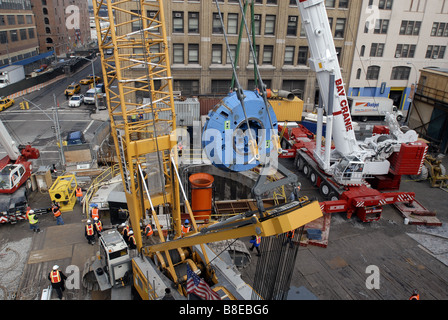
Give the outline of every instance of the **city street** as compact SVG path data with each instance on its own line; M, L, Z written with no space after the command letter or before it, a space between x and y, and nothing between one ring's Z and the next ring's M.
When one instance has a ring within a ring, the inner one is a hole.
M66 87L73 82L77 83L88 75L92 73L91 63L86 63L78 72L70 76L48 86L40 90L16 99L14 105L6 110L0 112L0 117L13 139L18 145L23 144L30 144L39 150L41 155L40 158L34 161L34 166L38 167L42 165L56 164L60 162L60 154L56 138L54 118L54 108L57 104L57 115L58 115L62 139L66 138L68 132L73 131L83 131L88 143L95 131L102 122L92 119L91 115L95 110L94 105L82 105L77 108L69 108L67 99L64 94ZM101 69L100 58L97 58L94 65L96 75L101 76ZM21 110L19 104L25 99L29 101L29 110ZM80 87L83 95L88 89L87 84ZM4 157L6 154L2 145L0 148L0 157Z

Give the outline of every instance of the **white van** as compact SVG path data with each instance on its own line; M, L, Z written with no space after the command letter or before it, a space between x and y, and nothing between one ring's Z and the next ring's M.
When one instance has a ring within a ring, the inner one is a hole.
M380 97L348 97L348 99L352 117L354 120L358 119L364 122L370 119L376 118L380 118L384 119L386 112L388 112L395 115L396 119L400 122L403 118L403 113L399 111L397 107L393 105L393 100L388 98Z
M89 89L84 96L84 104L95 104L95 89Z

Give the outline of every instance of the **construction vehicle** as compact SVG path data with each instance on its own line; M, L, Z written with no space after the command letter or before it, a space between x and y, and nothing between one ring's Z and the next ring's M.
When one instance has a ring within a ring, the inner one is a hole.
M415 194L411 192L393 192L383 193L379 190L398 190L402 174L418 174L421 170L428 146L423 142L419 142L416 131L402 132L394 116L386 112L385 119L388 125L387 132L382 132L384 128L376 127L373 136L361 143L356 140L348 99L345 88L323 0L299 0L298 4L310 49L310 67L316 74L321 94L321 99L317 112L317 127L316 135L301 125L284 132L284 138L290 147L284 152L289 157L294 157L296 166L320 191L326 201L320 204L325 213L346 212L349 218L355 213L364 223L380 219L383 205L399 202L415 202ZM326 132L323 136L323 122L324 110L326 114ZM284 129L279 125L279 131Z
M0 160L0 223L15 223L19 221L25 220L28 193L31 189L31 184L32 164L29 160L39 158L40 154L38 150L28 145L18 147L3 124L0 120L0 141L7 154L5 157Z
M275 207L248 212L218 223L211 222L199 228L180 180L178 169L176 122L173 94L173 80L171 76L163 1L102 1L94 0L93 5L109 114L111 122L111 133L114 140L127 202L131 228L133 229L138 251L142 254L132 259L133 287L143 299L161 299L166 287L175 288L175 296L181 298L187 296L187 268L199 275L223 299L250 299L253 291L229 266L221 261L205 243L254 235L265 237L282 234L301 227L322 215L317 201L299 202L295 201ZM183 200L192 228L185 236L181 231L182 223L180 205ZM154 234L145 244L141 229L149 223L154 226ZM135 96L137 92L150 93L149 103L139 103ZM261 199L263 188L262 183L265 177L259 179L260 187L257 193L257 199ZM130 69L143 66L143 73L131 74ZM160 221L168 215L168 227L162 229ZM251 151L255 153L258 148L251 138ZM103 8L109 14L103 17L99 13ZM114 50L112 55L106 55L110 49ZM297 183L292 177L288 182ZM272 153L276 152L273 142Z
M430 179L431 187L444 188L448 188L448 177L445 166L441 163L444 156L442 153L436 156L431 155L427 153L422 170L419 175L411 175L411 179L417 181L424 181Z

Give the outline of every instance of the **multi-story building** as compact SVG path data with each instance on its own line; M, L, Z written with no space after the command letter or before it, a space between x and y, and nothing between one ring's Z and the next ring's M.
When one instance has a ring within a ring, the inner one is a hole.
M72 51L76 47L90 42L90 33L88 5L88 0L31 0L36 20L37 31L40 51L43 52L55 50L57 55Z
M30 0L25 0L17 1L7 0L0 2L0 66L4 66L38 55L39 49L36 29L35 18L32 9Z
M232 69L221 21L215 1L183 0L164 1L166 27L171 58L171 69L174 80L174 90L181 91L183 95L210 95L223 96L229 92L232 76ZM253 19L253 27L255 31L255 50L257 54L257 61L263 81L270 89L280 89L292 91L304 100L306 109L311 110L315 105L319 90L314 72L311 71L308 65L309 50L304 31L301 26L299 11L295 0L255 0ZM326 0L327 9L343 73L344 80L348 83L354 52L354 42L359 23L360 1ZM237 47L242 15L238 0L220 0L219 3L232 57L236 56ZM253 68L253 58L244 26L239 54L237 74L240 83L244 89L254 90L255 78ZM251 12L249 8L246 15L249 30L252 29ZM126 19L126 15L116 15L117 22L121 19ZM136 7L128 10L137 10L137 4L130 4ZM140 27L135 23L135 32ZM148 11L148 15L154 14Z
M448 56L446 52L448 41L448 0L363 0L359 28L357 34L355 54L350 78L349 95L356 96L389 97L394 100L394 104L402 110L408 110L418 80L419 70L428 67L447 67Z

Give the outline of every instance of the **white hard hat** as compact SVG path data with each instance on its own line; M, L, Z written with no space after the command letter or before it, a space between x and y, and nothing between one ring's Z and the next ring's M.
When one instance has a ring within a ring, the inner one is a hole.
M53 268L53 270L55 270L59 269L59 266L58 265L54 265Z
M129 234L133 234L134 233L131 229L129 232Z
M34 213L34 210L31 209L29 212L30 213Z
M95 217L94 220L98 220L98 217Z
M87 223L91 223L91 222L90 218L88 221L87 219Z

